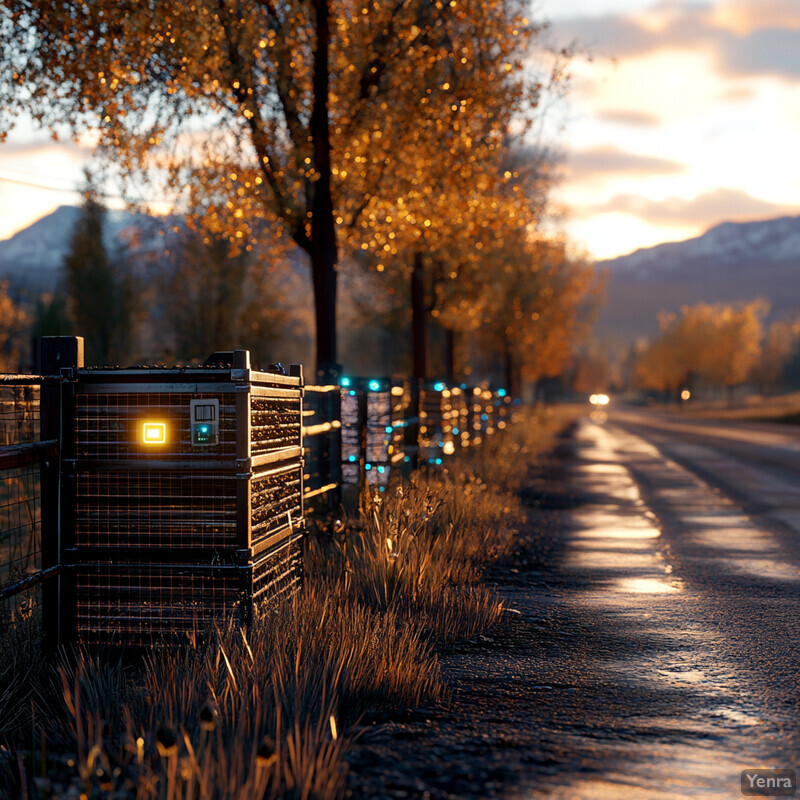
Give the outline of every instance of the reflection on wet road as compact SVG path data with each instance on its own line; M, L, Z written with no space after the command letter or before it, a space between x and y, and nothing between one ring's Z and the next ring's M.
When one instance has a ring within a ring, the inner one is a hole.
M797 768L800 752L800 454L800 439L783 431L750 426L739 431L669 418L654 419L641 412L611 412L603 424L586 420L578 429L570 480L582 503L566 516L570 530L555 601L580 632L565 655L554 653L553 669L569 669L583 701L570 703L550 730L544 725L543 740L559 740L561 751L573 750L573 763L523 791L519 797L608 798L740 797L740 771L749 767Z

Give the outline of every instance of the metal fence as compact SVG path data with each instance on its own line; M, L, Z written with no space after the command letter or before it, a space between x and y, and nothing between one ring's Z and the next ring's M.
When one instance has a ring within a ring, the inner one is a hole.
M108 369L76 369L67 382L62 414L75 434L62 441L60 562L65 566L60 613L61 641L138 644L202 633L217 619L233 615L247 622L263 601L274 600L297 589L301 575L302 501L302 379L295 376L251 370L247 351L236 351L199 367Z
M511 399L504 390L435 381L414 386L411 381L386 378L344 377L338 385L306 387L304 430L307 500L309 508L319 510L337 510L344 496L356 497L367 488L379 492L384 491L391 480L421 465L439 466L461 449L480 444L483 438L506 426Z
M0 377L0 470L4 479L0 500L0 619L7 623L31 616L41 603L40 583L43 571L41 518L42 469L57 458L56 441L42 441L40 409L42 378L28 375L7 375Z
M52 376L5 376L0 383L0 465L5 477L0 513L0 599L4 625L29 617L40 607L45 640L51 645L61 642L140 644L200 632L224 614L250 619L256 607L296 590L302 574L303 494L302 375L251 371L247 351L220 353L202 367L95 369L82 368L82 339L55 336L46 343Z
M378 492L419 465L435 466L505 426L510 400L502 389L375 378L344 378L337 384L305 387L299 366L289 376L251 370L246 350L229 353L231 364L209 363L201 367L106 369L82 369L82 339L52 337L49 376L6 375L0 379L0 467L5 481L0 506L0 611L4 623L32 618L41 607L47 641L140 643L190 632L234 611L247 620L262 601L294 590L300 581L302 528L306 514L333 513L368 489Z

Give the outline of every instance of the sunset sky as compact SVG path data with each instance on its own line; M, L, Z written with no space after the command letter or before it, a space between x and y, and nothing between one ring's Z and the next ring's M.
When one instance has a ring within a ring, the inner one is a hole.
M596 258L610 257L665 241L688 239L718 222L768 218L800 212L800 2L796 0L719 0L712 2L681 0L548 0L543 6L559 42L577 41L592 54L592 61L576 60L568 123L564 142L567 155L565 181L556 196L569 208L568 232Z
M758 219L800 213L800 6L799 0L717 0L713 2L682 0L539 0L536 7L552 24L550 35L557 43L575 43L593 58L575 58L569 104L560 114L567 120L560 144L565 154L564 178L554 197L569 210L564 227L577 244L598 260L662 242L691 238L720 221ZM88 146L53 144L48 136L23 125L0 149L0 238L5 238L62 204L80 202L74 191L90 151Z

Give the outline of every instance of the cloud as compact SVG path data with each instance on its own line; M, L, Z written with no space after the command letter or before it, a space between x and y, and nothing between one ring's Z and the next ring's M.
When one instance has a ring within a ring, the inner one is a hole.
M656 226L667 227L684 225L709 226L725 221L739 221L773 217L788 213L796 213L797 209L758 199L739 189L718 188L689 199L674 197L658 202L641 196L627 193L617 195L605 202L590 208L594 214L617 213L628 213Z
M763 0L747 0L747 2L729 2L714 6L691 4L683 5L663 4L649 15L639 16L608 15L597 18L573 18L557 25L553 31L560 38L574 42L595 55L619 59L649 55L661 50L703 50L713 55L720 73L729 77L771 75L794 81L800 80L800 9L796 0L778 0L764 4Z
M661 121L657 115L645 112L622 109L607 109L597 112L597 118L602 121L632 126L645 127L655 127L659 125Z
M570 179L582 179L623 173L628 174L632 173L649 175L656 174L675 174L685 171L686 167L682 164L655 156L641 155L624 152L612 147L600 147L595 149L574 152L569 155L566 164Z
M79 143L69 140L60 140L56 142L49 138L39 138L29 141L18 141L10 140L0 144L0 159L13 156L15 160L22 158L38 158L55 155L72 158L76 160L82 160L90 158L92 154L92 147L87 144Z
M735 103L751 101L758 95L755 89L746 87L737 87L726 91L721 94L720 99L725 102L731 102Z
M788 78L800 79L800 30L767 29L754 32L745 37L728 36L719 40L718 47L720 64L725 72L731 75L770 75Z

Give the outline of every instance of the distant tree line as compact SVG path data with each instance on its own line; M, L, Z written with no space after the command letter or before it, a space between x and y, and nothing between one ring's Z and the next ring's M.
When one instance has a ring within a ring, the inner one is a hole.
M93 365L131 364L135 360L185 362L201 359L214 350L240 347L252 350L257 359L264 361L286 318L269 272L256 262L253 251L234 249L228 237L193 228L184 221L170 220L168 238L163 223L159 235L162 247L140 250L108 237L107 211L88 174L83 205L70 239L60 284L52 291L14 303L18 320L9 333L16 339L16 359L23 359L25 332L34 336L70 334L84 336L86 363ZM9 296L4 297L6 304L13 303Z
M736 305L702 303L682 307L679 314L662 314L660 318L661 335L641 349L635 360L635 379L640 388L659 392L668 397L678 398L684 390L691 392L721 390L728 392L745 383L750 383L764 392L773 392L781 388L785 370L797 353L800 336L800 318L775 321L766 328L764 320L769 311L769 305L763 298Z

